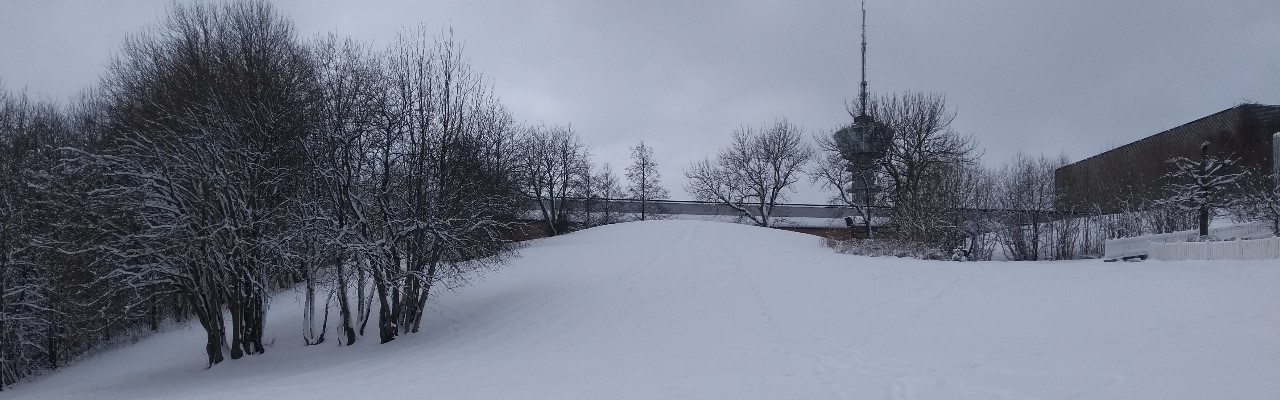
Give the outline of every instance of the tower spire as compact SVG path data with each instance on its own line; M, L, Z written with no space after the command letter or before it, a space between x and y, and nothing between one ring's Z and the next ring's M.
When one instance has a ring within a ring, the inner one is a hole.
M862 19L861 42L861 78L859 99L860 105L859 112L861 116L867 116L867 100L868 94L867 89L868 85L866 77L866 58L867 52L866 29L866 17L865 0L861 2Z

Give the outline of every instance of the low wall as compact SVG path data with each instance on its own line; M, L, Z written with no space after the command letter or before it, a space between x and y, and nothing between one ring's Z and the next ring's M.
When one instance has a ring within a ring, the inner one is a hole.
M1194 230L1170 233L1113 239L1105 241L1104 248L1104 258L1109 259L1121 258L1144 255L1148 255L1152 243L1166 243L1185 242L1199 236L1199 232ZM1211 229L1210 234L1221 239L1248 239L1271 235L1270 225L1264 221L1243 224Z
M1223 241L1214 242L1150 243L1149 259L1170 261L1187 260L1251 260L1280 259L1280 236L1264 239Z

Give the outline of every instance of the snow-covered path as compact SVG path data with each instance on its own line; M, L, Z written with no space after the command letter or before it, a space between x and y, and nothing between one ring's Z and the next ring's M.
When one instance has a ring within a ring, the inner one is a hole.
M439 297L421 332L382 346L366 341L349 348L301 345L297 299L279 298L271 311L267 334L276 338L268 353L203 370L201 335L196 328L175 330L95 358L2 394L4 398L221 398L644 399L667 398L730 399L1069 399L1272 398L1280 393L1280 264L1273 262L1104 263L1092 261L1048 263L959 263L855 257L830 253L812 236L724 223L661 221L612 225L542 241L522 251L524 257L461 290Z

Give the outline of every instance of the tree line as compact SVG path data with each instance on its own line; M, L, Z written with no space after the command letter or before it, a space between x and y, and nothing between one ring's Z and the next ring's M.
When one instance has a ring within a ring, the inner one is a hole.
M349 345L367 338L382 343L422 330L424 313L434 293L464 285L474 274L500 266L515 255L514 241L527 218L542 219L553 234L630 217L600 204L569 199L665 199L650 146L638 144L625 183L606 165L594 166L590 150L569 125L518 124L480 71L474 69L451 30L434 35L423 27L402 29L385 49L334 34L301 40L291 21L264 1L174 5L155 27L128 38L99 83L67 106L0 89L0 354L0 389L38 371L56 368L88 351L168 322L193 320L204 330L208 366L269 350L264 317L272 294L296 286L304 295L304 342Z
M1280 227L1277 196L1269 172L1233 169L1234 157L1209 155L1200 160L1169 159L1171 173L1155 184L1167 194L1163 198L1145 199L1132 193L1106 194L1130 206L1119 212L1102 212L1101 208L1062 204L1055 181L1055 171L1071 162L1065 155L1054 156L1018 154L1000 165L982 164L983 153L974 137L951 129L956 113L949 109L942 94L910 92L873 96L864 110L848 109L855 122L864 112L884 135L885 150L863 166L850 161L848 149L842 148L840 132L816 132L809 141L803 129L783 118L766 125L737 128L731 136L730 144L714 156L691 163L685 170L685 190L699 200L716 202L734 209L743 219L760 226L774 226L773 207L786 199L803 177L831 195L828 203L846 206L866 224L885 227L899 247L927 249L923 257L950 258L956 253L967 259L1051 260L1101 256L1106 239L1189 229L1198 222L1204 232L1211 216L1229 216L1238 221L1267 220ZM874 190L850 190L866 186ZM873 209L882 215L877 221Z
M732 208L757 225L771 226L776 222L771 209L785 198L805 178L830 194L829 202L853 209L868 226L877 218L876 225L890 227L894 238L941 250L963 247L989 258L995 243L990 239L1003 232L1007 247L1019 246L1014 236L1026 224L1009 215L999 218L975 214L970 210L1007 209L1052 211L1052 166L1033 170L1015 170L1035 161L1023 156L1003 170L987 169L978 162L982 154L975 139L950 128L956 114L947 107L944 95L911 92L876 96L869 101L865 112L880 125L886 140L885 152L865 166L853 166L839 143L839 133L818 132L809 140L803 129L783 118L763 127L742 127L733 133L730 145L713 157L694 162L685 171L687 191L699 200L718 202ZM1037 191L1028 192L1023 186L1031 184L1018 179L1035 181ZM870 209L886 210L886 217L874 217ZM861 186L878 188L860 192L849 190ZM857 117L862 110L850 110L850 117Z

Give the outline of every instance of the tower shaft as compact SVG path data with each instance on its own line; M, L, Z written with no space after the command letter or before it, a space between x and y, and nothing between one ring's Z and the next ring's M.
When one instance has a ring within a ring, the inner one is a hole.
M861 34L861 78L859 99L860 103L860 109L859 111L861 116L867 116L868 83L866 77L866 58L867 52L866 29L866 17L865 0L861 4L862 17Z

